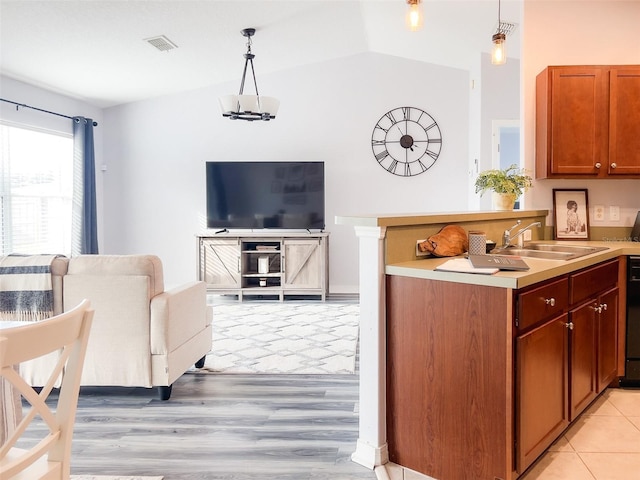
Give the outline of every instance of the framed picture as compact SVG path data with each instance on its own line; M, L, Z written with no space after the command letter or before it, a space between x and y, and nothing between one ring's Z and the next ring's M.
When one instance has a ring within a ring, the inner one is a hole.
M555 239L560 240L573 240L577 239L584 240L589 240L588 197L587 189L553 189L553 200Z

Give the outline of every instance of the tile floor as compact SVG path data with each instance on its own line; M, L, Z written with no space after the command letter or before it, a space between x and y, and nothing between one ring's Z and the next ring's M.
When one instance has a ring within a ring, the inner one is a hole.
M532 468L519 480L640 480L640 389L609 389L591 405L575 423L558 439Z

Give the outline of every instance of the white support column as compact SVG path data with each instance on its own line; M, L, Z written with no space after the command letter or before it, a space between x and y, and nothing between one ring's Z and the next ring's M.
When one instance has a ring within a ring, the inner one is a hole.
M386 336L385 285L385 243L386 227L364 227L356 226L355 230L359 241L359 287L360 309L360 346L359 419L359 436L356 449L351 458L356 463L372 469L388 462L386 422Z

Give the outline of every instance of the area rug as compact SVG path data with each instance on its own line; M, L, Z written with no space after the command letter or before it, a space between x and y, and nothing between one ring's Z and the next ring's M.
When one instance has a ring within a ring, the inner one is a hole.
M231 373L327 374L354 374L359 325L359 305L355 303L305 302L294 303L287 301L273 303L251 302L222 303L213 305L213 341L211 354L207 355L204 369L196 370L200 372Z

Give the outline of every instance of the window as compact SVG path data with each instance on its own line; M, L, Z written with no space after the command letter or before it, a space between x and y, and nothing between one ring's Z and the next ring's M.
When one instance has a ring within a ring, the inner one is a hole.
M73 136L47 131L24 128L0 124L0 254L18 253L33 254L60 254L71 255L71 231L73 172Z

